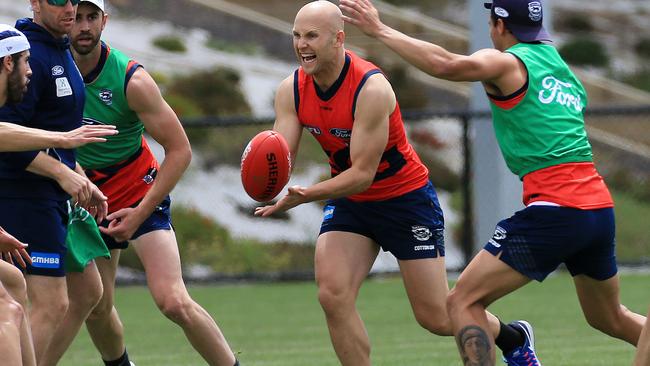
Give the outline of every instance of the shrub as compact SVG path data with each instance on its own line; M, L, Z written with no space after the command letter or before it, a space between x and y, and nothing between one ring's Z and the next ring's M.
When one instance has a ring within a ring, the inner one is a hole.
M236 240L231 237L227 230L194 209L175 205L172 214L181 257L184 263L198 263L210 266L216 272L229 274L293 272L300 271L311 271L313 267L313 246L309 245L291 244L282 242L278 243L264 244L252 239Z
M257 54L261 53L261 47L253 43L240 43L229 42L225 40L215 38L211 38L206 42L206 46L212 49L226 52L231 53L251 55Z
M646 69L648 70L643 70L637 73L629 75L623 78L623 81L637 88L650 92L650 69Z
M554 23L556 30L571 33L588 33L593 31L594 27L589 18L585 17L584 14L569 14L563 17L558 17Z
M182 95L169 93L170 94L166 94L165 99L170 106L174 111L179 118L184 118L197 117L202 115L201 108L192 100Z
M181 39L175 36L169 35L159 36L154 39L153 42L154 45L159 48L170 52L183 53L187 51L185 44L183 43Z
M283 242L266 244L251 240L236 240L231 237L227 230L192 208L174 205L172 212L172 219L178 243L178 247L183 265L194 264L206 265L219 274L282 273L311 272L314 267L314 245L292 244ZM141 270L143 268L134 251L130 249L121 252L120 265Z
M176 77L167 83L165 97L170 105L181 119L209 115L225 116L234 115L251 115L251 109L240 87L240 77L236 70L224 68L214 68ZM186 128L187 135L193 147L202 153L207 167L226 160L234 164L238 164L242 149L246 142L259 131L261 127L253 127L245 130L241 135L233 136L232 130L224 133L223 129L211 128Z
M638 55L644 58L649 59L650 59L650 38L644 38L640 40L639 40L635 46L635 49Z
M204 115L217 115L221 116L236 115L250 115L251 109L240 87L240 76L237 71L229 68L218 67L211 69L198 71L188 75L176 77L170 84L167 91L170 94L180 95L192 101L198 106Z
M583 66L594 66L601 67L609 65L609 58L603 46L599 42L584 38L577 38L565 43L559 50L560 53L567 62L571 64Z
M154 38L153 42L154 46L169 52L185 53L187 50L187 48L181 39L175 36L159 36Z

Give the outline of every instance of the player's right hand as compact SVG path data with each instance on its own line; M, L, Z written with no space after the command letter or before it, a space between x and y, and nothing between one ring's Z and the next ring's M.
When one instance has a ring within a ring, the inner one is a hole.
M13 264L15 259L17 264L23 268L26 268L26 262L31 264L32 263L30 255L27 253L26 249L28 245L21 242L14 237L10 234L5 231L1 226L0 228L0 252L2 255L2 259L12 264Z
M269 205L255 208L254 216L259 216L266 217L271 215L274 213L283 212L288 210L301 204L306 202L305 197L305 189L307 188L297 185L295 185L288 188L288 192L286 195L273 205Z
M106 140L105 136L110 136L118 133L114 126L110 125L86 125L68 132L61 132L59 146L54 146L69 149L76 148L90 143L105 142Z
M61 188L70 195L74 204L82 207L88 210L92 206L96 206L102 202L105 202L107 199L91 181L87 178L70 169L63 169L62 173L57 177L57 181Z

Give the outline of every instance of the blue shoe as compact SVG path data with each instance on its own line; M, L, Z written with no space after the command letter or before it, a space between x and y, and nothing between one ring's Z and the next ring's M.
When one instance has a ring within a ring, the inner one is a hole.
M535 353L534 342L534 335L532 327L529 323L523 320L510 323L509 325L521 330L525 336L525 340L523 345L516 348L507 354L502 355L504 362L509 366L542 366Z

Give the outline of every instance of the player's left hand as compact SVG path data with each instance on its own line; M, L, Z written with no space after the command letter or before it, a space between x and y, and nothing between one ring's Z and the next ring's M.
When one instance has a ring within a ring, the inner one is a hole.
M17 264L23 268L26 268L26 261L30 264L32 263L31 256L27 253L26 249L28 245L21 242L7 232L0 226L0 252L4 260L12 264L16 261Z
M256 207L254 215L265 217L273 214L273 213L286 211L303 203L306 202L305 193L306 188L301 186L296 185L288 188L288 193L281 199L273 205L266 206L262 207Z
M110 221L107 228L100 226L99 228L102 233L112 236L116 241L121 242L130 240L138 228L145 219L140 217L138 210L134 208L123 208L107 216L106 220Z

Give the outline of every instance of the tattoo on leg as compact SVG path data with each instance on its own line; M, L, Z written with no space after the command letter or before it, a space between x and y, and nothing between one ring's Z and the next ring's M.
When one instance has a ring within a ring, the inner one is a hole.
M490 352L491 346L486 332L481 328L475 325L472 325L462 328L456 337L464 366L491 366L495 365L491 361Z

